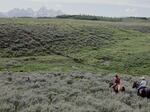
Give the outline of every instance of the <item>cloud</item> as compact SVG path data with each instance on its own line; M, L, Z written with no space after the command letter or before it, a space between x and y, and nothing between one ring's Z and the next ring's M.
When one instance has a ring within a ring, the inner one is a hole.
M21 8L19 9L25 8L23 9L31 8L35 10L37 10L41 7L44 6L50 9L61 10L68 14L88 14L95 15L114 16L131 16L136 14L139 16L145 16L149 17L150 16L149 12L150 8L150 0L11 0L11 4L10 5L10 0L0 0L0 11L5 12L6 12L11 9L16 8Z
M55 5L56 9L62 9L63 7L63 5L61 4L57 4Z
M124 10L126 11L124 12L130 13L134 13L138 10L135 8L128 8Z
M54 0L56 1L52 0L29 0L27 1L41 2L56 2L69 3L113 3L117 4L130 2L132 0L88 0L90 1L86 0Z
M104 4L117 5L121 5L128 6L137 7L150 8L150 0L25 0L27 1L38 2L45 3L43 2L48 3L78 3L82 4L80 3L84 4L88 4L86 3L91 4Z

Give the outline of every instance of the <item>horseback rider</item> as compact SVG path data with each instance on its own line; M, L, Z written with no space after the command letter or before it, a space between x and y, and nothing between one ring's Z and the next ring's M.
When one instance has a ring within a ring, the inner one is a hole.
M113 86L111 87L115 87L121 84L121 78L117 75L115 75L113 82Z
M125 91L125 89L124 85L123 85L120 77L116 74L113 80L110 84L109 87L112 87L114 91L114 92L118 93L120 90L121 92Z
M147 80L146 82L145 77L141 77L140 79L141 81L139 83L139 87L137 88L138 92L139 95L141 91L139 90L146 88L147 84Z

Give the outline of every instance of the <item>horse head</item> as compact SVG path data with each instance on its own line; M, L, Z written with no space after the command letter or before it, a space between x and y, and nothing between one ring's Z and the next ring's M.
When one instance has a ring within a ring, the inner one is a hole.
M133 84L132 88L136 88L136 90L139 86L139 82L137 81L136 80Z
M113 86L113 82L109 82L109 87L112 87Z

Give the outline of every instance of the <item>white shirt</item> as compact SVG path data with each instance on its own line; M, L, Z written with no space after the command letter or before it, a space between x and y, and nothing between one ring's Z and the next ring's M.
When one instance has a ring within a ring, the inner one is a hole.
M146 87L147 83L147 81L146 80L142 80L140 83L139 88L142 87Z

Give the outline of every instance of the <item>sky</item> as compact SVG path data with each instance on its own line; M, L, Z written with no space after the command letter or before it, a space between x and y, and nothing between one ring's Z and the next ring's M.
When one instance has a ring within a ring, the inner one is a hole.
M14 8L21 8L19 9L25 8L23 9L32 8L33 10L37 10L41 7L46 7L49 9L61 10L66 14L85 14L101 16L118 17L136 16L145 17L150 17L150 0L0 0L0 12L6 12Z

